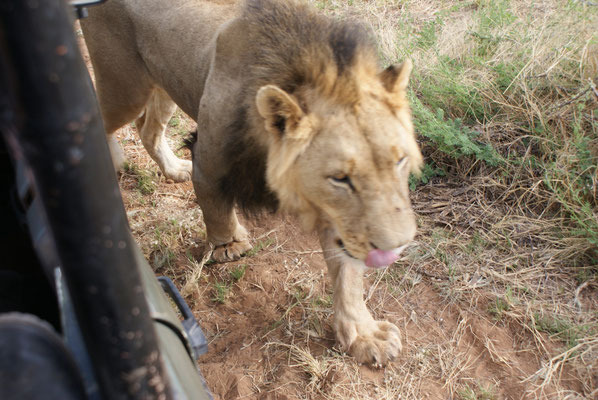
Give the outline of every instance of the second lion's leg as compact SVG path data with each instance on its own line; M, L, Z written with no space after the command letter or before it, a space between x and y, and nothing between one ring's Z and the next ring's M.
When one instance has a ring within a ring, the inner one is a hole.
M176 105L162 89L154 88L150 97L146 104L144 112L135 122L143 144L149 154L159 166L166 178L171 179L177 182L187 181L191 179L191 172L192 168L191 161L180 159L173 153L166 140L164 133L168 122L176 109Z
M346 256L334 243L335 238L330 230L323 230L318 233L324 254L333 285L334 328L336 336L343 349L356 358L357 362L378 365L384 365L389 361L397 357L402 348L399 330L395 325L385 321L377 321L372 317L365 304L363 286L363 275L366 269L364 263Z

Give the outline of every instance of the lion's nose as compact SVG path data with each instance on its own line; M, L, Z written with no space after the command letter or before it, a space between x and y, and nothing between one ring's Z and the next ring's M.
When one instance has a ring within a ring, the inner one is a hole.
M389 251L399 247L401 246L394 246L393 245L389 246L377 246L375 243L371 242L369 243L373 250L380 250Z
M369 243L373 250L377 250L390 251L394 250L406 245L406 244L410 242L413 238L407 238L407 240L401 240L394 245L388 246L377 246L375 243L371 242Z

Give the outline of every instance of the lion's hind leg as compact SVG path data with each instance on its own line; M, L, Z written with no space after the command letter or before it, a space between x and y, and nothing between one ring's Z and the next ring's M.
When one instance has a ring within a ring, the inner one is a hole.
M89 17L81 21L81 25L93 67L98 103L100 108L115 171L121 171L125 163L125 155L116 137L116 131L139 116L148 100L152 90L153 85L135 44L134 34L131 30L131 25L127 16L123 13L116 2L110 2L103 6L90 11Z
M121 85L120 76L113 74L113 71L104 69L102 62L105 61L101 59L96 61L95 73L96 75L96 88L98 96L98 101L102 116L107 137L107 141L111 155L114 167L117 172L123 170L126 160L124 152L116 137L116 131L129 122L133 121L142 112L144 105L149 99L150 88L141 84L129 87Z
M135 123L143 144L148 153L157 164L167 179L171 179L176 182L181 182L191 180L192 161L179 159L172 151L167 142L164 134L168 122L176 109L176 105L162 89L158 88L154 88L145 106L144 112L136 119Z
M390 361L397 357L402 348L400 332L394 324L384 321L376 321L371 315L366 306L363 296L363 276L366 266L361 262L350 258L339 253L339 249L333 245L334 238L330 231L324 231L319 233L330 277L334 286L333 301L335 334L343 349L356 358L357 362L380 366L385 365Z

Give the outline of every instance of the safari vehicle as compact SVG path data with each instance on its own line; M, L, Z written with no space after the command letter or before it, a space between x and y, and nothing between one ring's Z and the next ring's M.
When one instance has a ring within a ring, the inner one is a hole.
M61 0L4 0L0 5L0 168L0 247L0 399L211 399L194 361L207 350L206 340L196 320L171 281L166 278L156 278L131 236L89 75L83 63L72 30L74 9L78 16L85 16L85 8L98 0L73 1L68 5Z

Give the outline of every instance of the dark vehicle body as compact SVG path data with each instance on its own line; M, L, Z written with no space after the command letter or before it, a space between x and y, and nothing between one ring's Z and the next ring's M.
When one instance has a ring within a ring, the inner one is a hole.
M93 1L75 1L76 8L59 0L3 0L0 8L0 255L0 399L211 399L195 363L196 358L207 350L205 338L195 319L172 283L166 278L156 279L131 236L89 75L81 58L73 32L73 15L85 16L84 6ZM181 322L171 305L172 299L185 319Z

